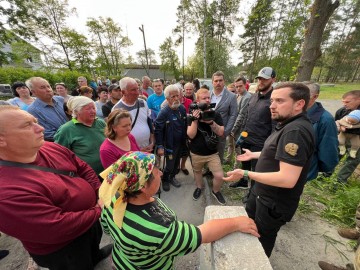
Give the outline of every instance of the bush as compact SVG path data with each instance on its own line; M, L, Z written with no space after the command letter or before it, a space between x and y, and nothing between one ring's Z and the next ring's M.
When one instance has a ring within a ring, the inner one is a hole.
M67 85L69 90L75 89L77 86L77 79L79 76L83 76L87 78L89 83L91 79L91 74L86 74L76 71L72 71L68 70L55 72L50 71L38 70L34 70L22 68L4 67L6 68L0 68L0 84L8 84L12 85L15 81L22 81L24 82L31 77L41 77L49 81L50 85L54 87L55 83L62 82Z

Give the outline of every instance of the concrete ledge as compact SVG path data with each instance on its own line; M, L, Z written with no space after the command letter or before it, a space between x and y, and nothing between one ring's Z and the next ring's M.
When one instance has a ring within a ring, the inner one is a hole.
M257 238L248 234L237 232L229 235L215 242L207 244L202 244L200 252L200 269L205 270L243 270L247 269L268 270L272 269L270 262ZM244 207L238 206L216 206L207 206L205 210L204 222L209 220L223 218L235 217L240 215L247 216Z

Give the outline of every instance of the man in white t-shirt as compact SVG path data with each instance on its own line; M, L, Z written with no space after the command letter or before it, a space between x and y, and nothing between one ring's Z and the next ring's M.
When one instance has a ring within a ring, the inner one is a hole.
M131 134L135 137L136 141L139 146L141 151L152 152L155 143L153 131L151 122L149 116L149 111L148 107L146 103L143 99L139 99L139 88L137 82L133 78L125 77L120 80L120 86L123 95L121 99L112 109L112 111L116 109L122 109L126 110L131 114L132 120L132 129Z

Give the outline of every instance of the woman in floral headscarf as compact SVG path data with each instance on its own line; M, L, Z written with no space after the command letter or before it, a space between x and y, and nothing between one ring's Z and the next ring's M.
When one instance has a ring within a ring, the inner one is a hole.
M115 243L112 256L115 269L159 269L163 270L172 269L174 258L195 251L203 243L208 243L219 239L230 233L237 231L246 232L258 237L257 229L253 220L247 217L241 217L213 220L207 222L199 226L188 224L182 221L178 221L174 212L170 209L158 198L152 197L159 191L161 172L155 165L155 156L149 153L139 152L128 152L115 163L100 174L104 179L99 191L99 197L104 203L101 219L104 232L111 235Z

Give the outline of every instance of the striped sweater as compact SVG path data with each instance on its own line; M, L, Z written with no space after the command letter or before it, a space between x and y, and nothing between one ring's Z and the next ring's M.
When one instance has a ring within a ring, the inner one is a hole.
M137 269L158 269L164 270L173 268L173 261L176 256L181 256L195 251L201 245L201 235L200 231L196 226L188 224L182 221L178 221L174 212L165 205L160 199L156 199L155 201L144 205L133 205L128 202L121 230L114 222L112 215L113 212L112 205L108 208L104 208L101 217L101 222L104 232L111 235L114 241L114 245L112 257L115 269L124 269L128 270ZM114 196L113 202L116 200Z

